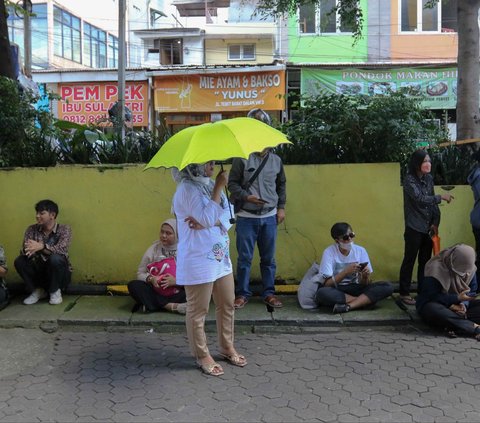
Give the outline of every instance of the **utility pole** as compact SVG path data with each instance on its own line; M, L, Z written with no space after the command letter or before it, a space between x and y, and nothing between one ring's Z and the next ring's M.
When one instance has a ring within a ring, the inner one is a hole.
M125 79L126 57L126 36L125 32L126 6L126 0L119 0L119 32L118 67L118 81L117 122L119 126L117 130L123 140L125 136L125 130L124 126L125 118Z
M23 21L24 25L24 71L25 75L29 78L31 77L32 55L31 40L31 22L32 4L31 0L23 0L24 17Z

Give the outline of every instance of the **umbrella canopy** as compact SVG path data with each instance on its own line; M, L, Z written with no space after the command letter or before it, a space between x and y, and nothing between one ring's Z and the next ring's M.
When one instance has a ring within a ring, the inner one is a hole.
M256 119L243 117L218 121L213 123L208 123L183 129L171 137L167 141L145 167L145 169L163 167L167 168L175 167L181 170L191 163L205 163L212 160L221 161L236 157L247 159L251 153L256 152L285 143L291 143L283 133Z

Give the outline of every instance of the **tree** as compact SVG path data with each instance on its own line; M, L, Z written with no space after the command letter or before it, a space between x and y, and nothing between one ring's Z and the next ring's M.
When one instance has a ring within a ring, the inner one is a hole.
M4 0L0 0L0 56L3 60L0 60L0 76L4 76L14 80L15 78L14 70L11 55L11 49L8 34L7 20L6 1Z
M465 139L480 138L479 88L480 70L479 58L480 52L480 38L478 20L478 14L480 7L480 0L457 0L458 40L458 52L457 57L458 71L457 94L457 139L461 140ZM339 13L343 22L346 22L353 27L354 43L362 36L363 20L363 14L357 0L338 0L337 6L332 9L331 13ZM286 14L291 15L295 14L299 6L312 3L320 5L322 0L260 0L258 11L264 15L268 14L281 15ZM451 1L449 0L429 0L424 7L432 7L442 1Z
M428 141L439 141L445 139L446 134L435 124L425 124L434 117L431 112L422 108L420 100L409 95L404 89L378 96L349 96L337 94L322 94L315 96L310 95L299 99L303 104L295 118L282 125L281 129L294 144L279 147L278 152L286 164L354 163L405 162L420 143Z

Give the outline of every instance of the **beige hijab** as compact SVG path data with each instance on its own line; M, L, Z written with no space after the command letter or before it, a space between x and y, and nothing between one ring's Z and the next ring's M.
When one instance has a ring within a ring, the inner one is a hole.
M178 238L177 231L177 224L176 219L172 218L163 221L161 225L161 226L166 225L170 226L172 229L175 235L175 243L170 246L163 246L161 242L159 241L158 245L161 250L162 254L166 257L176 257L177 249Z
M425 266L425 277L430 276L438 280L442 286L445 292L450 293L458 294L469 289L469 285L476 271L475 260L475 252L473 248L464 244L458 244L443 250L436 256L430 259Z

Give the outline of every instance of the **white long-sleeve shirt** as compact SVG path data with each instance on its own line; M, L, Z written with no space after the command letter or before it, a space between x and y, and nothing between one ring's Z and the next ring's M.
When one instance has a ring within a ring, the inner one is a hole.
M228 230L231 226L230 220L229 204L225 209L208 197L195 185L187 180L182 182L178 186L173 199L173 209L177 219L178 235L177 260L177 285L192 285L213 282L217 279L232 273L232 264L230 259ZM190 216L197 220L205 229L196 230L189 227L185 219Z

